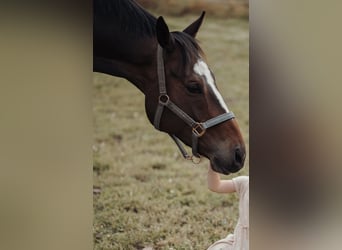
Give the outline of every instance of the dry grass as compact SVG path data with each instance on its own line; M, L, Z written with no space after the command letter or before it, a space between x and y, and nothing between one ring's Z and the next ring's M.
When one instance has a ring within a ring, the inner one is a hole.
M235 195L220 195L208 191L206 184L207 161L195 166L181 158L180 154L170 138L166 134L156 131L146 118L144 107L144 96L132 85L124 80L94 72L93 99L94 125L94 185L101 191L94 195L94 249L142 249L147 246L156 249L204 249L233 230L237 219L237 199ZM207 56L211 67L216 77L219 89L231 110L236 114L248 147L248 22L244 20L227 20L206 18L198 37ZM165 18L172 30L180 30L196 18L195 16L186 16L181 18L171 17ZM248 174L248 158L246 166L239 174Z

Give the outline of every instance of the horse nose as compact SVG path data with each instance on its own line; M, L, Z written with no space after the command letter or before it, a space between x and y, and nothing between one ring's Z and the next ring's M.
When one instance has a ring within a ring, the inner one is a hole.
M245 158L245 150L244 150L239 147L235 149L235 163L242 165L243 165Z
M246 154L245 153L245 149L240 147L237 147L234 152L233 164L234 165L233 170L233 171L237 172L238 171L243 167L245 159Z

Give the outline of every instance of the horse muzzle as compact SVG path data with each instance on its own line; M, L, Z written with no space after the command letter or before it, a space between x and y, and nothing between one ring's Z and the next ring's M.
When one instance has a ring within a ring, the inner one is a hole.
M243 146L238 146L234 148L236 149L229 151L232 152L228 154L225 152L217 152L211 156L209 157L211 166L214 171L223 174L227 175L231 173L235 173L239 171L244 165L244 163L246 156L245 147Z

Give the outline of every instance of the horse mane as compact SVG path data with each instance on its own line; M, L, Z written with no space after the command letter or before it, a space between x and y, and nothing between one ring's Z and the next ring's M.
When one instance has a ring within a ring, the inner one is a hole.
M130 34L130 36L135 38L144 37L156 37L156 18L148 12L134 0L94 0L93 3L94 23L98 17L99 19L104 19L106 23L109 27L118 27L122 32ZM176 42L179 46L181 50L183 66L186 66L193 61L198 59L198 55L204 55L197 41L191 36L183 32L176 31L171 33Z
M151 37L155 35L156 18L148 12L141 7L136 1L132 0L94 0L93 5L94 21L97 17L106 18L110 25L114 25L118 26L124 32L130 33L131 35L142 36L147 36Z

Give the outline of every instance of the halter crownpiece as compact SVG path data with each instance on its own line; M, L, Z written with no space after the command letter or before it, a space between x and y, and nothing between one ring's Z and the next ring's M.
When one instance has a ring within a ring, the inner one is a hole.
M180 140L173 134L169 134L175 142L182 154L185 159L189 159L195 162L193 157L201 158L198 152L198 138L202 137L205 133L207 129L229 120L235 118L233 112L224 113L208 120L204 122L197 122L194 120L187 114L175 104L172 102L167 94L166 88L165 75L164 63L163 58L163 50L158 44L157 53L157 68L159 91L159 97L158 104L154 118L154 127L158 130L160 130L160 121L165 107L166 107L179 117L188 125L192 128L192 152L193 156L190 156L186 151L183 146Z

